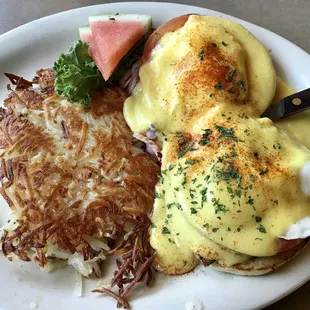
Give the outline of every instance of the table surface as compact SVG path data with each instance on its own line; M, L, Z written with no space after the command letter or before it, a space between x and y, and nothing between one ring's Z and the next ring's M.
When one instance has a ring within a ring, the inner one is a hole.
M231 15L235 16L266 28L286 38L310 53L310 42L309 38L310 30L310 0L195 0L178 0L180 1L167 0L167 2L175 2L199 6L219 11ZM35 19L69 9L85 6L116 1L84 0L0 0L0 34ZM292 309L297 310L310 309L310 300L309 296L310 288L310 281L308 283L290 295L265 309L271 310L280 309Z

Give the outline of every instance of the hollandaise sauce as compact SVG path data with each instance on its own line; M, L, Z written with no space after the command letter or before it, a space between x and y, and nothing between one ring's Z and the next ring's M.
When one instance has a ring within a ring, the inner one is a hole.
M174 32L167 33L160 41L158 45L153 51L151 61L141 67L139 72L140 82L135 90L135 94L126 100L124 108L124 114L129 125L133 131L146 132L152 123L159 131L171 132L188 130L199 118L207 113L209 109L215 106L231 104L242 107L243 113L250 115L260 115L268 106L273 98L276 86L276 75L269 54L258 40L249 32L239 24L231 21L215 17L197 16L192 15L182 28Z
M215 17L191 16L183 27L164 36L153 52L150 62L143 65L140 71L140 81L133 96L125 101L124 112L126 120L133 131L144 133L152 126L163 133L162 168L156 190L150 241L157 254L156 260L157 268L168 274L180 274L190 271L197 265L199 256L210 262L215 261L226 267L247 261L254 256L271 256L278 253L278 236L282 235L292 223L310 215L309 200L300 189L299 173L304 163L310 160L310 152L305 148L300 147L286 132L278 129L271 120L259 117L270 103L292 91L285 83L278 81L269 54L259 41L242 26L234 22ZM276 126L290 130L295 121L292 117L288 122L279 122ZM296 135L297 140L304 137Z
M269 119L252 118L227 110L216 109L206 115L205 122L209 127L196 128L190 133L168 134L163 149L163 164L152 221L157 226L152 229L151 244L158 252L159 265L168 273L178 273L179 268L184 272L193 268L194 257L181 260L182 255L178 256L176 248L189 250L187 256L199 255L211 261L216 260L222 265L230 266L245 261L251 256L271 256L278 252L277 237L284 233L290 224L310 214L308 199L300 189L298 172L306 161L310 160L310 154L295 146L294 142L284 133L278 130ZM186 260L188 265L181 268L181 263ZM162 247L163 242L170 246ZM172 270L177 266L178 270Z

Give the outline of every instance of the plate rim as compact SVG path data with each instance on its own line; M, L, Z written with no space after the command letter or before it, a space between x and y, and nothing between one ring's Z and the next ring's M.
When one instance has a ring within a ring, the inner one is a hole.
M73 12L83 10L87 8L91 8L101 7L105 5L111 4L115 5L130 4L136 5L142 3L146 5L167 5L180 7L184 7L206 10L210 11L216 15L220 14L222 17L231 19L231 18L244 24L248 24L256 27L263 31L277 36L277 38L285 41L296 48L310 58L310 54L296 44L282 36L268 29L261 26L238 17L207 8L208 7L201 7L199 6L168 2L139 1L126 1L124 2L116 2L97 4L88 6L84 6L76 8L66 10L38 18L16 27L0 35L0 41L8 36L13 35L17 33L22 30L48 20L60 16L69 12Z
M88 6L84 6L59 12L36 19L28 22L24 24L12 29L0 35L0 42L7 40L12 36L16 36L30 28L38 26L41 22L48 23L49 21L67 14L70 12L75 12L82 11L88 8L101 9L110 4L121 6L130 4L134 5L138 5L153 6L151 5L160 6L166 6L166 5L185 8L189 10L191 9L200 10L207 10L214 15L219 16L233 20L239 22L243 25L252 27L256 28L261 31L265 35L269 34L274 36L280 41L301 53L310 60L310 56L308 52L304 50L294 43L274 32L255 24L243 19L224 13L214 10L209 9L206 7L201 7L199 6L167 2L146 2L142 1L138 2L136 1L132 2L128 1L129 2L119 2L105 3ZM310 272L308 278L302 281L279 295L277 295L272 299L260 305L258 309L262 307L266 307L280 300L295 291L310 280Z

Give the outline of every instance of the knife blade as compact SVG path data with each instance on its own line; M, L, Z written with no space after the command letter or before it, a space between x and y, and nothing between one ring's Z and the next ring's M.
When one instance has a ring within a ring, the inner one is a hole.
M301 91L289 96L282 99L276 104L271 104L261 116L262 117L267 117L274 121L280 119L284 118L303 111L310 109L310 88Z

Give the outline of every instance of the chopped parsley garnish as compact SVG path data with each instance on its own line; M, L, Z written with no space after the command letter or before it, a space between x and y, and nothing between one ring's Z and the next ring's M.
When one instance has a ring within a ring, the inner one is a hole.
M241 89L243 89L245 86L245 81L244 80L240 80L237 82L237 86Z
M201 200L201 204L205 203L206 201L207 203L207 190L209 189L205 188L201 190L202 199Z
M216 169L216 177L218 180L222 180L221 179L227 182L231 179L236 179L239 184L241 180L241 177L237 168L235 168L231 162L226 162L225 164L226 166L219 168Z
M260 175L263 175L268 173L269 169L267 168L263 169L260 173Z
M212 231L213 233L217 232L219 228L213 228Z
M255 177L252 173L250 176L250 180L253 181L255 180Z
M172 216L172 214L167 214L167 218L171 218Z
M278 150L281 149L281 144L279 143L277 143L273 145L273 148Z
M254 152L253 154L256 159L258 159L258 152Z
M115 18L109 17L109 20L114 21L115 21Z
M203 132L202 137L200 141L199 140L199 144L203 146L205 145L209 145L210 143L209 137L212 133L212 130L208 129L204 129L204 134Z
M230 82L233 80L234 76L236 76L236 70L234 69L233 71L232 69L226 77L226 80Z
M206 52L205 50L201 50L199 53L198 57L199 57L202 62L204 60L204 56Z
M168 168L169 172L170 171L177 165L173 164L170 164Z
M220 203L219 199L213 198L212 197L212 202L214 207L215 213L216 215L219 211L220 212L226 213L228 211L228 207L227 209L226 205Z
M278 200L274 200L274 203L277 204L278 204Z
M204 179L205 181L209 183L209 180L211 176L209 175L207 175Z
M197 160L187 159L186 158L185 164L193 165L197 162L199 162Z
M152 221L151 226L151 228L157 228L157 227Z
M174 190L178 192L179 191L179 187L175 187Z
M180 164L178 165L177 174L176 172L175 177L177 175L181 175L183 173L184 169Z
M182 210L182 208L180 204L178 203L172 202L174 203L171 203L167 204L167 209L171 209L171 207L175 205L176 207L177 205L177 208Z
M229 45L223 41L222 40L222 45L226 47Z
M261 222L262 218L258 216L255 216L255 220L257 223Z
M225 158L233 158L237 156L238 156L237 152L235 148L232 148L231 151L231 153L227 154L229 153L225 154Z
M160 184L163 184L164 183L164 179L161 174L158 174L158 177L160 181Z
M248 137L250 134L249 129L245 129L244 132Z
M216 43L212 43L210 44L214 47L217 47Z
M162 234L170 234L170 232L168 228L167 227L163 227L162 232Z
M168 238L168 241L173 244L175 244L175 242L170 238Z
M194 143L191 138L187 137L184 137L184 134L180 133L177 133L176 136L178 139L179 148L178 151L178 158L179 158L183 157L186 153L191 151L195 151L196 149L193 148Z
M249 198L247 202L247 204L253 205L254 203L254 199L253 198Z
M258 231L262 233L266 233L266 230L264 226L260 224L260 225L257 229Z
M196 201L192 201L191 204L196 205L199 203Z
M183 149L178 151L178 158L180 158L184 156L187 152L192 151L193 151L197 150L192 147L193 144L187 148Z
M158 199L162 198L161 194L159 192L155 191L155 199Z
M236 136L235 138L234 131L234 129L232 128L226 128L218 125L214 125L215 129L217 129L217 131L221 134L219 138L224 138L229 139L227 138L232 138L234 142L238 142L239 141Z
M219 82L215 84L214 87L219 90L222 90L223 88L223 83L221 82Z
M217 161L221 163L223 162L223 157L218 157L218 160Z
M190 208L191 212L191 214L196 214L197 212L198 211L194 208Z
M227 231L231 231L231 228L229 227L228 226Z
M235 191L235 195L240 198L241 196L241 191L242 190L238 189L236 190Z
M239 226L237 229L237 232L240 232L241 230L241 228Z
M231 193L232 195L233 191L231 187L227 187L228 194L229 193Z

